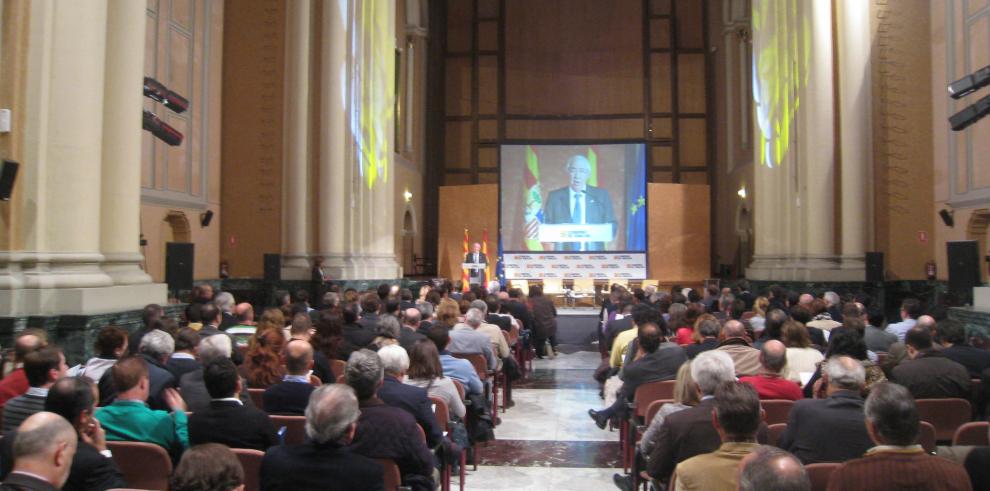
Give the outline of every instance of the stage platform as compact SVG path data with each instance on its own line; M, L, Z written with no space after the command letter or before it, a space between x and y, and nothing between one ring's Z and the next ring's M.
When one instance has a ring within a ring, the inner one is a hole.
M557 340L559 345L572 345L589 346L593 344L597 345L598 309L558 309L557 326Z

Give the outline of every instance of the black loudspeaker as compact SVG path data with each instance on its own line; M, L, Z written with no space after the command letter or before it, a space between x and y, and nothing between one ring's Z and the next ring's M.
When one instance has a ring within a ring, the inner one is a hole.
M281 254L264 254L264 282L276 282L280 281L281 265Z
M884 271L884 254L881 252L866 252L866 281L872 283L883 282L885 278Z
M173 291L182 290L190 290L193 286L194 254L194 243L180 243L170 242L166 244L166 281L169 289Z
M6 201L10 199L19 166L18 162L7 160L3 160L2 165L2 169L0 169L0 200Z
M972 303L972 289L980 284L980 279L978 242L974 240L947 242L947 249L949 280L949 290L962 300L964 304Z

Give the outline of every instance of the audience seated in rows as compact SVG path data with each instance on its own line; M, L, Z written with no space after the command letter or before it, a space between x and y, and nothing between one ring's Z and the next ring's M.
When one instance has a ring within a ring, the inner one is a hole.
M885 332L895 335L900 343L906 343L906 335L908 331L915 327L917 320L923 312L921 303L917 299L909 298L903 301L901 305L900 314L901 321L889 324L885 329Z
M47 345L47 336L44 331L36 329L25 329L14 338L14 370L3 378L0 382L0 409L4 406L8 401L27 392L30 386L23 368L24 358L30 353Z
M285 345L285 374L280 382L272 385L265 390L263 397L265 411L270 414L291 415L303 415L314 387L310 382L309 374L313 364L313 348L307 341L294 340Z
M317 376L322 383L334 383L335 379L330 364L330 360L326 354L322 351L317 349L313 343L313 339L316 332L313 326L310 316L306 314L298 314L293 317L289 334L289 342L297 340L313 345L313 375Z
M188 436L190 445L197 445L205 443L219 443L234 448L264 450L279 443L274 427L268 415L254 407L245 406L237 396L242 391L242 382L232 361L225 357L219 357L205 364L202 370L204 382L211 398L209 408L203 411L195 412L188 418Z
M824 462L841 462L863 455L872 445L864 423L864 401L861 395L865 386L865 370L859 361L847 356L834 356L825 363L821 381L827 397L823 399L809 399L799 401L791 408L786 428L776 445L791 452L805 464Z
M781 331L781 340L786 347L786 354L787 366L785 378L793 382L800 383L806 382L816 370L817 366L824 358L820 350L812 347L807 327L794 320L785 323Z
M169 485L170 491L245 491L245 475L243 467L235 454L227 447L220 444L208 443L195 446L185 452L172 474Z
M501 369L503 359L509 356L510 352L510 348L503 332L498 326L487 322L488 314L488 305L482 300L476 300L471 302L471 308L465 316L465 323L476 331L485 335L489 338L491 351L497 359L497 370ZM477 315L471 311L477 311Z
M782 399L795 401L803 398L800 386L793 381L783 378L782 372L788 362L787 349L782 342L775 340L765 342L760 350L759 360L761 365L761 370L759 374L751 376L740 377L740 381L752 385L756 390L760 399Z
M716 351L727 353L732 360L734 368L738 376L747 376L759 374L761 367L759 359L760 351L750 345L745 327L742 323L736 320L729 320L722 328L722 339Z
M436 397L444 401L449 411L448 417L452 419L461 420L465 417L466 409L463 401L452 379L445 376L436 345L428 339L423 339L412 345L408 352L409 360L409 368L403 383L425 389L430 397Z
M386 405L376 394L383 384L384 372L380 358L374 351L360 350L352 354L345 371L346 383L354 389L359 401L360 415L357 421L357 429L350 447L353 452L371 458L391 459L396 462L402 475L402 482L414 490L433 490L434 457L421 433L414 417L402 409Z
M907 331L905 338L906 350L908 359L894 368L892 374L892 381L906 388L915 399L930 398L958 398L969 399L971 392L971 381L969 373L965 367L947 357L933 348L931 331L927 328L916 326Z
M250 388L258 388L265 389L281 381L286 373L281 358L286 339L281 328L277 329L267 329L257 331L250 344L243 363L239 367L239 372L248 382Z
M448 328L442 325L436 325L430 329L427 336L437 347L442 368L445 376L458 381L464 386L467 394L479 395L484 393L484 388L479 376L473 365L467 360L454 357L448 350L450 340Z
M312 393L310 404L306 408L306 442L300 445L276 446L268 449L262 461L260 476L262 491L296 491L306 489L323 489L329 482L341 489L384 490L383 468L376 462L346 448L353 441L357 428L357 422L361 413L354 389L344 384L323 385Z
M450 330L450 342L448 349L451 353L460 354L483 354L489 370L496 370L502 362L493 354L491 342L488 336L475 330L474 326L480 326L483 316L477 309L469 309L462 322L457 322ZM441 309L445 308L444 302L441 302Z
M848 356L859 361L865 371L865 379L864 394L868 392L874 385L887 381L886 377L881 367L869 359L865 343L859 331L857 330L836 329L834 333L830 336L828 349L824 355L829 358L840 356ZM825 386L819 382L823 372L821 363L803 389L803 395L807 398L817 397L825 399ZM847 323L851 320L846 318L843 323Z
M97 384L105 372L122 356L128 352L128 332L121 327L110 325L100 329L93 347L97 355L87 360L85 364L72 367L67 374L71 376L85 376Z
M157 329L144 334L141 338L138 354L146 363L149 381L149 395L145 400L151 409L162 410L170 409L163 392L167 389L178 387L177 381L170 371L166 368L165 364L174 350L174 339L169 333ZM118 395L109 370L106 370L101 378L99 383L100 397L100 406L106 406L112 404Z
M707 314L700 317L696 322L697 337L700 338L696 343L685 346L685 353L689 359L693 359L702 352L715 349L719 346L719 338L722 329L721 322L713 316Z
M739 463L748 454L757 448L756 435L761 422L759 397L752 386L737 382L724 382L715 389L712 423L722 443L717 450L689 458L677 464L672 481L676 482L675 490L689 490L732 491L737 489Z
M888 352L893 344L898 342L899 340L896 334L887 332L883 329L883 325L886 319L882 309L878 306L874 306L866 309L867 321L865 328L863 337L868 349L874 352Z
M407 350L407 352L411 350L414 344L422 340L426 340L426 336L418 331L421 323L421 313L418 308L413 307L403 310L402 315L402 319L401 332L398 340L400 346Z
M26 419L20 427L13 444L14 467L0 485L0 491L55 491L62 488L69 476L76 451L78 437L69 422L59 415L44 411L35 414Z
M440 427L432 408L432 403L425 389L401 383L407 374L410 363L409 357L405 350L399 345L390 345L380 349L378 353L384 372L383 382L378 391L377 395L385 404L402 409L414 417L417 423L425 432L428 445L432 448L442 443L444 429Z
M180 380L182 375L196 370L201 367L196 358L196 353L200 340L200 336L195 330L188 328L184 328L179 330L174 339L174 351L169 358L166 364L166 369L170 371L176 381Z
M880 491L910 489L923 489L937 491L970 490L969 478L962 466L940 457L929 455L916 443L919 430L919 417L915 400L905 387L892 383L883 383L873 388L866 400L864 408L867 430L871 439L876 444L863 457L846 462L832 473L827 489L836 491L845 490Z
M106 438L110 441L133 441L157 444L176 457L189 446L188 440L187 419L185 402L175 389L167 388L162 391L162 396L171 412L152 409L146 402L150 396L149 365L143 356L132 356L121 359L107 372L117 394L113 404L98 408L95 415L106 432ZM146 342L150 333L142 339L142 343Z
M15 429L26 419L33 414L44 410L45 399L51 386L68 371L65 361L65 357L59 348L52 346L47 346L26 354L23 369L29 384L27 392L8 401L3 409L3 431L7 432Z
M648 424L640 442L639 450L642 455L649 455L655 447L659 437L659 432L666 417L677 412L697 405L701 401L691 375L691 361L685 361L678 370L673 395L673 402L663 404Z
M967 342L965 325L958 321L949 319L937 322L936 329L937 337L942 347L940 351L941 355L964 366L967 370L971 378L981 378L984 371L990 368L990 351L970 346Z
M212 399L205 384L202 367L196 370L183 375L179 383L181 393L189 411L196 413L208 410ZM204 365L220 358L230 359L232 350L230 338L223 336L211 336L201 339L197 352L200 363ZM241 401L245 406L254 407L248 391L246 380L241 377L242 390L239 395Z
M740 463L738 491L812 491L812 485L809 477L800 461L790 453L775 447L767 445L761 445L745 456Z
M93 416L96 408L97 394L95 384L86 377L62 377L50 389L44 404L44 411L57 414L70 423L78 434L77 449L72 461L69 476L62 488L65 491L104 490L128 486L106 448L105 433ZM10 472L14 462L14 444L19 430L14 430L5 434L0 443L0 476L5 476Z

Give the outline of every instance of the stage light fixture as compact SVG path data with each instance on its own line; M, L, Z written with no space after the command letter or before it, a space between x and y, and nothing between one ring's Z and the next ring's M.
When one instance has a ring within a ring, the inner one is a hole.
M145 77L143 89L145 96L163 104L169 109L177 113L185 112L188 108L188 100L180 95L169 89L165 85L150 77Z
M201 227L208 227L212 220L214 213L212 210L208 210L200 214Z
M986 96L975 103L951 116L949 120L952 130L956 131L960 131L980 120L984 117L990 114L990 96Z
M953 99L958 99L966 96L982 88L990 83L990 65L989 65L973 73L951 83L948 87L948 92Z
M143 129L150 132L153 135L171 146L177 146L181 144L184 138L183 134L163 121L150 111L144 109L143 116Z

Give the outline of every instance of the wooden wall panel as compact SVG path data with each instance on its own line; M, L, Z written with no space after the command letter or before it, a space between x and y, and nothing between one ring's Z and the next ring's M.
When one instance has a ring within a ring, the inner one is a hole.
M483 185L441 186L439 192L439 234L437 243L438 251L438 272L441 276L455 280L461 278L461 265L463 261L463 245L464 229L469 229L470 242L480 242L485 228L489 233L489 250L497 250L498 212L498 186L494 184ZM488 257L493 258L495 253L490 252Z
M709 185L672 184L650 183L648 187L649 201L648 205L649 233L648 238L650 279L659 279L662 283L674 282L695 282L708 277L710 270L710 250L711 246Z
M641 119L611 119L607 120L514 120L506 122L506 134L508 139L550 139L557 140L586 139L644 139L643 128L643 123Z

